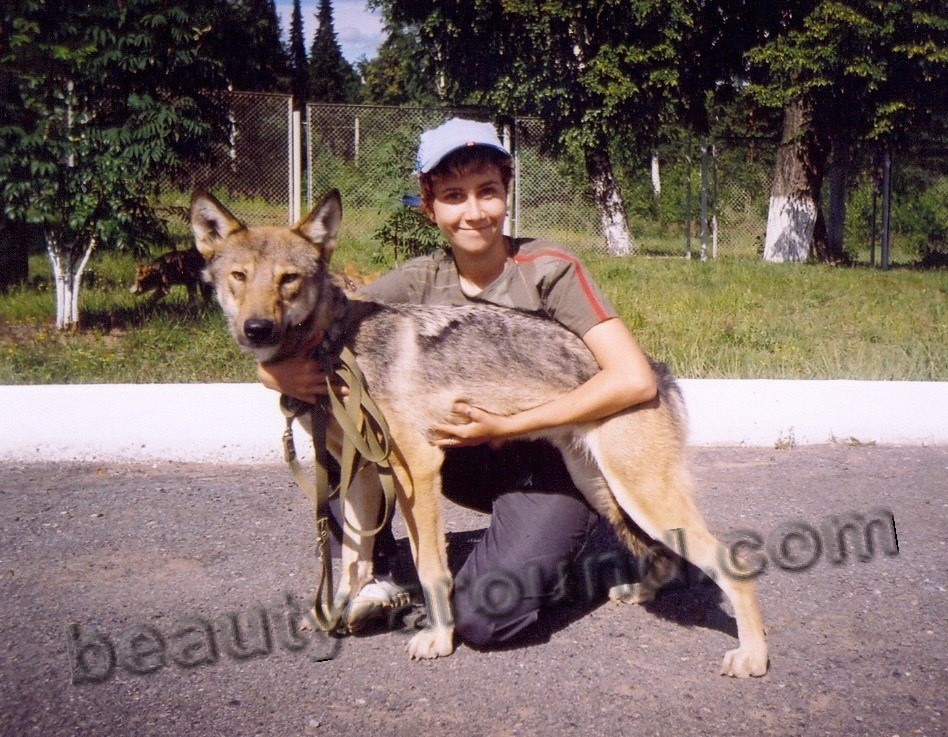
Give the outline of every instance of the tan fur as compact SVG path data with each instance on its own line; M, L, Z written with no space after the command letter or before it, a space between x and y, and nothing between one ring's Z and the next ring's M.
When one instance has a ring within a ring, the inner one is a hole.
M451 582L440 511L442 451L432 443L431 426L456 419L451 410L459 399L492 412L510 414L547 401L574 387L599 370L583 342L554 322L491 306L437 307L418 305L385 305L347 300L327 268L342 214L338 193L331 192L294 228L247 228L208 195L196 193L192 201L192 223L197 243L236 341L260 361L276 360L321 345L345 344L355 353L372 394L390 424L393 451L390 459L398 496L429 612L429 627L412 638L407 649L413 659L449 655L453 649L453 623L450 611ZM655 363L660 392L656 399L599 421L534 434L558 446L575 483L593 507L608 519L624 542L637 554L651 554L669 530L682 530L686 545L683 555L717 581L734 606L740 646L725 655L721 673L740 677L764 675L768 662L763 627L751 581L727 578L718 561L722 548L707 529L691 498L691 480L684 455L685 415L680 393L665 366ZM342 599L372 579L371 542L346 532L343 543L343 575L339 595ZM345 515L355 525L371 528L379 507L377 480L368 469L360 473L349 495ZM652 598L674 567L660 554L647 578L623 601L642 602ZM329 452L338 452L338 438L330 438ZM506 324L503 332L490 333L499 321Z

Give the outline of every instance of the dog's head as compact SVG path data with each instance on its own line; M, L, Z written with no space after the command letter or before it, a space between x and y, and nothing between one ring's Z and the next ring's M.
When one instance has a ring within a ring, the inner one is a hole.
M131 293L136 294L142 294L157 288L162 284L163 280L161 272L159 268L153 264L141 265L143 264L136 264L136 275L134 284L130 289Z
M204 278L213 285L233 336L241 347L262 362L287 353L288 341L304 341L325 330L331 317L325 294L329 285L328 266L341 220L341 200L338 191L333 190L326 194L312 212L293 227L247 227L210 195L200 191L194 193L191 205L191 222L198 250L206 261Z

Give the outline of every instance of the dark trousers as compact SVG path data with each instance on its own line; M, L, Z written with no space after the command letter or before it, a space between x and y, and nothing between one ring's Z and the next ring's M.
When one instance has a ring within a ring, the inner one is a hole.
M453 597L456 632L463 641L477 648L501 644L524 632L537 621L540 610L545 603L557 597L566 569L581 550L598 517L575 487L558 451L546 442L511 442L496 450L483 446L448 450L442 471L443 495L451 501L474 510L491 514L489 526L455 576ZM376 539L375 569L385 574L395 542L389 524Z

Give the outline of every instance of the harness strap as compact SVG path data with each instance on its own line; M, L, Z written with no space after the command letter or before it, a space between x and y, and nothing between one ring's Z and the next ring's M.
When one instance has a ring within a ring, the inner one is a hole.
M301 413L293 410L281 401L287 424L283 436L284 457L297 484L313 503L318 547L321 560L321 573L314 598L313 614L318 626L326 632L337 628L347 601L333 601L333 584L328 503L335 494L339 494L344 526L359 537L374 537L387 523L394 509L395 487L388 458L391 450L389 428L380 410L365 388L365 381L355 357L348 348L343 348L339 364L326 374L327 395L309 408L314 454L313 477L308 475L297 458L293 437L293 422ZM345 516L345 498L353 479L364 466L371 463L377 466L385 503L383 518L378 526L369 530L358 529ZM328 473L327 431L330 412L341 428L343 437L340 458L341 477L338 489L330 489ZM341 401L333 390L334 379L349 389L348 395Z

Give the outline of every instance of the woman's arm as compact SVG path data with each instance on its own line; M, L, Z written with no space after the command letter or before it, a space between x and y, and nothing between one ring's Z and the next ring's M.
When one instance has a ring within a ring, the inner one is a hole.
M496 415L460 402L454 407L457 414L469 420L464 424L440 424L432 428L438 434L445 437L436 444L447 447L469 445L499 440L561 425L600 419L634 405L652 400L657 394L656 379L645 355L628 329L617 317L595 325L583 335L583 340L600 366L600 371L574 390L550 402L511 416Z

